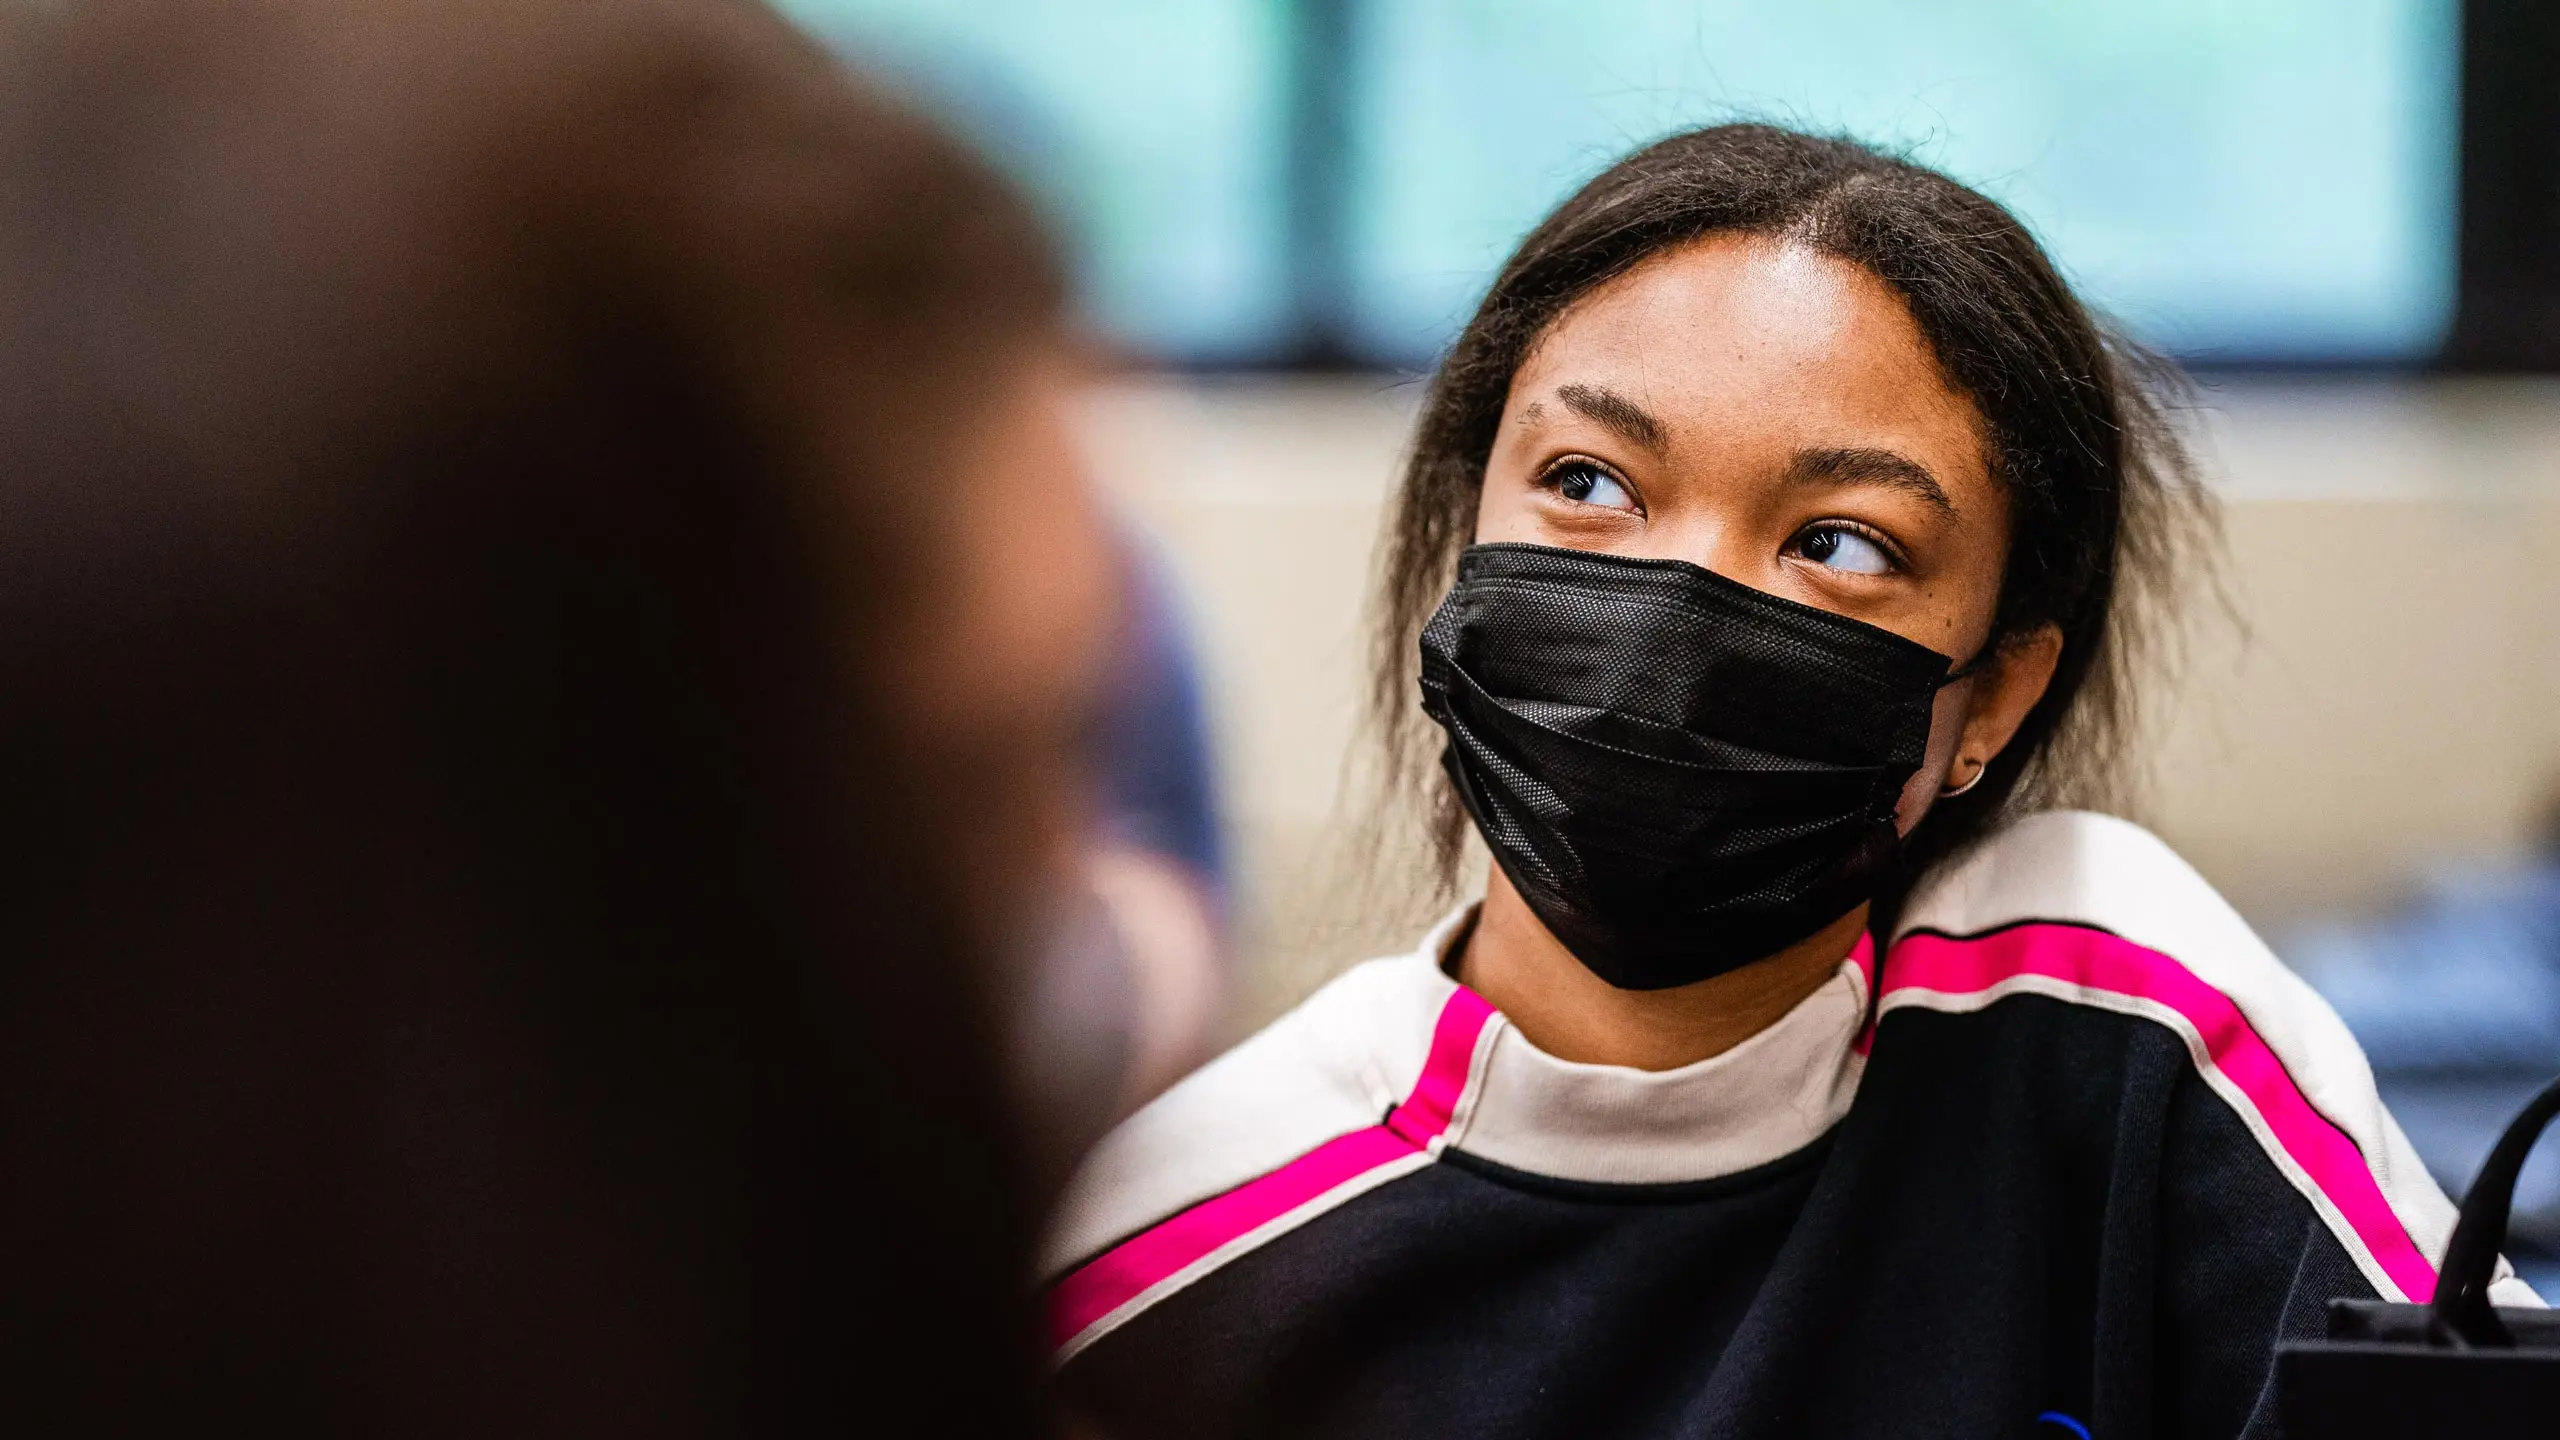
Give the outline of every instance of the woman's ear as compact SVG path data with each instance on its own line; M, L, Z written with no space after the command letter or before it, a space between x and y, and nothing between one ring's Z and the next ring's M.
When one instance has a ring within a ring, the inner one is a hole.
M2050 623L2001 643L1974 688L1955 758L1949 768L1950 785L1966 789L2006 746L2049 686L2063 651L2063 639L2058 626Z

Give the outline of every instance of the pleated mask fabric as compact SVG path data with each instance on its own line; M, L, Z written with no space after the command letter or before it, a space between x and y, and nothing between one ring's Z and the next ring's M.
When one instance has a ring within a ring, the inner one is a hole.
M1422 633L1423 708L1449 735L1443 763L1499 864L1538 916L1584 964L1615 987L1644 990L1681 986L1734 970L1809 936L1872 896L1898 850L1894 806L1924 757L1935 694L1955 674L1949 657L1872 625L1762 592L1681 560L1638 559L1527 544L1491 542L1463 551L1453 587Z

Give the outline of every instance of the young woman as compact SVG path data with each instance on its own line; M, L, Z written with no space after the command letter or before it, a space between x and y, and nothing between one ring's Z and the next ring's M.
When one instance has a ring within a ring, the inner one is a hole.
M1127 1122L1092 1158L1054 1225L1050 1301L1062 1393L1122 1440L1175 1435L1616 1436L2269 1434L2272 1346L2318 1330L2333 1296L2425 1297L2452 1214L2380 1104L2353 1040L2191 869L2140 828L2094 813L2035 808L2102 788L2123 714L2138 602L2201 502L2131 350L2108 339L2011 215L1941 175L1841 142L1740 125L1668 138L1602 174L1534 232L1502 272L1430 390L1386 551L1385 685L1438 729L1448 791L1494 856L1485 892L1404 956L1363 965Z

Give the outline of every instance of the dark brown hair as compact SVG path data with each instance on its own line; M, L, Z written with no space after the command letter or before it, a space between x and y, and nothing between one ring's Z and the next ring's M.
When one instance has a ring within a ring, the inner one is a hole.
M936 575L932 531L878 475L955 446L981 396L1060 324L1061 273L1035 220L1008 188L940 133L857 83L761 5L708 0L95 0L0 18L0 807L13 838L0 871L0 1316L12 1428L26 1432L1027 1434L1033 1406L1029 1225L970 908L909 758L892 671Z
M1433 790L1432 833L1444 881L1452 877L1466 822L1430 766L1438 741L1416 704L1417 637L1471 538L1485 469L1513 377L1535 342L1574 301L1650 257L1717 232L1776 237L1865 268L1889 284L1907 305L1952 387L1973 400L1989 433L1990 468L2011 499L2014 531L1993 629L1995 644L2053 623L2064 637L2061 663L2045 696L1972 792L1937 804L1906 847L1910 874L1983 834L2012 804L2117 803L2136 712L2135 675L2180 554L2211 525L2211 509L2162 404L2178 382L2170 366L2109 332L2072 293L2031 235L2000 205L1934 171L1854 143L1741 123L1681 133L1651 144L1601 173L1529 234L1503 268L1431 382L1383 542L1371 705L1388 751L1389 797L1406 801Z

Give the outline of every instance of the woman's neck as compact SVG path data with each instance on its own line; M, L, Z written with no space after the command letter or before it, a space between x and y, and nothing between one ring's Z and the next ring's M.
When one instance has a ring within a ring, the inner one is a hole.
M1869 914L1864 904L1806 940L1737 970L1686 986L1650 992L1614 988L1580 963L1533 913L1499 866L1494 866L1480 913L1456 966L1457 979L1499 1009L1531 1044L1560 1060L1668 1070L1723 1053L1767 1028L1829 980L1853 948Z

